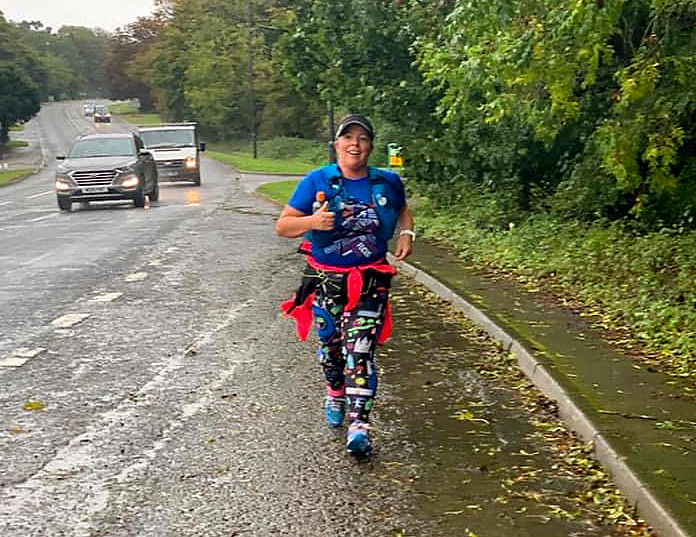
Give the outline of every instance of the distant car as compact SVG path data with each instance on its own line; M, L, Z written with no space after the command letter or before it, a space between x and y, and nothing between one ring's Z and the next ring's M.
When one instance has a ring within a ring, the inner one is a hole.
M102 105L96 105L94 109L93 116L95 122L111 122L111 115L106 107Z
M151 201L159 200L159 184L156 164L150 152L146 150L140 137L135 133L86 134L75 140L67 156L56 156L61 162L56 169L55 184L58 205L61 210L70 211L74 201L85 202L94 201L133 200L135 207L144 207L147 195Z
M94 115L95 105L92 103L88 103L83 104L84 115L87 117L91 117Z

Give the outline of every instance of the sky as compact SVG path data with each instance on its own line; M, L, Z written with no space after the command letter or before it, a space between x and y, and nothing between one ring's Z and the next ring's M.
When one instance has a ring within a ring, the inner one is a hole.
M112 32L118 27L123 27L135 21L138 17L151 15L154 8L154 0L0 0L0 10L7 21L18 22L23 20L43 22L44 27L51 27L55 33L62 25L84 26L90 28L99 28Z

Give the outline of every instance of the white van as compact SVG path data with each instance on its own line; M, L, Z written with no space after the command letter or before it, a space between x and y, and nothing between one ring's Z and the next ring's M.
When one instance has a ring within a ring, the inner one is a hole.
M156 163L160 181L189 181L197 185L201 185L200 164L199 152L205 151L205 143L199 141L196 123L167 123L169 124L146 125L138 127L139 134L145 145L146 149L152 153Z

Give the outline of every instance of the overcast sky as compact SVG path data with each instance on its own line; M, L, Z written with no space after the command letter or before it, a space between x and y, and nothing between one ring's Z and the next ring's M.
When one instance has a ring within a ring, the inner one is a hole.
M47 27L51 27L55 33L63 25L70 25L83 26L90 28L101 28L108 31L113 31L118 27L122 27L135 21L139 16L148 16L153 12L154 0L0 0L0 10L8 21L19 22L23 20L34 21L40 21Z

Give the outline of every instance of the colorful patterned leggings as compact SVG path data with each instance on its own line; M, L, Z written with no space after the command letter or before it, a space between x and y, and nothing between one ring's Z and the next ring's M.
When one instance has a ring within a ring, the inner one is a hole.
M344 393L349 399L348 421L369 421L369 415L377 389L377 372L375 364L375 353L378 337L384 321L389 293L390 276L368 271L364 276L360 300L357 306L351 311L345 311L346 300L345 279L343 274L321 273L313 305L313 311L317 332L322 344L317 352L328 386L330 394L337 395Z

